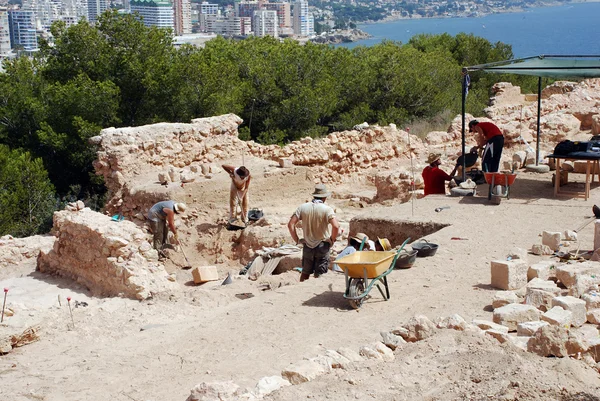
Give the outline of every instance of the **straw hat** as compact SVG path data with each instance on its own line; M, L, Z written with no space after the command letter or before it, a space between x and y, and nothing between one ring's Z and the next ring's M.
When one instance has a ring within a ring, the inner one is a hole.
M174 210L176 213L180 213L185 212L185 211L187 207L185 203L175 203L174 208Z
M392 248L390 241L386 238L379 238L378 236L378 241L384 251L390 251Z
M362 233L358 233L356 234L351 236L350 238L353 239L359 243L362 243L363 239L366 238L365 243L369 240L368 236L366 234Z
M437 153L430 153L427 159L427 163L430 164L431 164L440 159L441 158L441 154Z
M312 195L315 198L326 198L330 196L332 194L327 189L325 184L317 184L314 191Z

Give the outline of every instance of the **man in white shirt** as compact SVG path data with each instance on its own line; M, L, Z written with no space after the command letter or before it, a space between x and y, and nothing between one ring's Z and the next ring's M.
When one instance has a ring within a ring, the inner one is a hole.
M300 282L307 280L313 273L316 278L328 271L330 255L330 249L337 237L340 226L335 216L333 209L325 204L327 197L331 195L324 184L318 184L315 188L312 201L299 206L288 222L288 228L291 235L296 244L303 243L302 270ZM302 219L302 229L304 238L299 239L296 229L296 225ZM331 224L331 230L328 228Z

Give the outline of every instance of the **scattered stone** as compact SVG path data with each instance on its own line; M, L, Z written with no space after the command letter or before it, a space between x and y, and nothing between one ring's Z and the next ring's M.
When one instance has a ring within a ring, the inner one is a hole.
M491 262L491 284L493 287L505 290L512 290L517 289L523 286L527 283L527 272L528 268L527 263L522 260L515 260L507 261L497 260Z
M508 340L511 341L509 342L519 349L523 350L523 351L527 352L528 343L531 337L525 336L508 336Z
M310 381L314 379L325 372L323 366L316 362L307 360L303 360L295 364L291 365L282 371L281 376L289 381L290 383L295 385Z
M586 315L586 302L580 299L570 296L557 296L552 301L552 307L556 306L561 307L565 310L572 312L571 323L572 326L579 327L583 325L587 320Z
M525 322L517 324L517 336L525 336L529 337L533 335L539 328L540 328L550 324L544 321L533 321L531 322Z
M374 348L375 347L370 345L366 345L361 347L360 346L359 353L360 355L368 359L370 359L383 360L383 355Z
M215 281L219 279L217 270L216 266L200 266L202 267L197 267L192 270L192 274L193 278L195 284L199 284L210 281Z
M346 369L351 363L351 361L347 358L342 355L338 352L334 350L326 350L325 355L326 356L331 359L331 367L335 369Z
M549 246L541 244L533 244L531 248L531 252L536 255L552 255L553 253L552 249Z
M473 320L473 324L480 328L481 330L485 330L486 331L491 329L497 331L508 333L510 329L506 326L494 323L494 322L483 320Z
M542 245L546 245L551 249L554 251L558 251L560 249L561 237L561 233L557 232L543 231L542 234Z
M546 261L541 261L530 266L528 270L527 277L528 281L538 278L544 280L556 279L556 269L557 263L553 261L550 260Z
M586 314L586 321L592 324L596 324L600 325L600 309L590 309L592 310L588 310Z
M578 237L576 232L571 230L565 230L563 234L565 240L568 241L577 241L577 239Z
M338 353L352 362L359 362L363 360L363 359L358 352L346 347L342 347L337 350Z
M528 351L545 357L549 356L564 357L577 354L579 352L584 352L588 349L581 339L576 334L571 334L567 328L559 326L548 325L540 328L531 338L528 343Z
M400 336L394 334L390 332L380 332L380 334L382 338L383 343L392 350L395 350L400 347L404 344L406 344L406 341Z
M460 331L464 331L467 325L466 321L458 314L455 314L441 319L436 323L437 328L444 329L451 329Z
M586 303L586 307L588 310L591 309L600 309L600 293L593 291L592 292L586 293L581 296L581 299L585 301Z
M167 172L159 172L158 175L158 182L163 185L168 184L170 180L169 175Z
M254 389L254 394L260 398L284 387L292 385L289 381L284 379L280 376L268 376L260 379Z
M527 250L518 247L514 247L507 255L507 260L511 260L519 259L524 261L527 262L528 254Z
M233 401L236 393L240 387L232 381L228 381L224 382L204 382L199 384L192 389L190 395L186 401Z
M491 329L485 331L485 334L492 337L496 339L502 344L508 341L509 341L509 334L501 331L498 331Z
M499 308L508 304L517 303L519 302L519 297L512 291L497 291L494 295L492 302L492 306L494 309Z
M434 334L436 328L435 324L424 315L416 315L410 319L408 323L403 326L408 331L405 337L403 333L399 333L406 341L410 342L414 342L419 341L428 337ZM393 330L392 332L396 334Z
M536 308L530 305L516 304L510 304L494 310L493 321L498 324L508 327L509 331L516 331L519 323L539 320L540 311Z
M572 312L565 310L561 306L556 306L551 309L543 314L542 313L541 319L551 324L551 325L569 328L571 325L572 316Z

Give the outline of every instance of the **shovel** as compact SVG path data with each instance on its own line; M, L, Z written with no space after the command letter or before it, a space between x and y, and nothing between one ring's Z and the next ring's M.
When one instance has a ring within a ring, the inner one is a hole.
M181 243L180 242L179 246L186 261L187 265L182 267L184 269L190 269L192 266L188 259L186 255L183 247Z

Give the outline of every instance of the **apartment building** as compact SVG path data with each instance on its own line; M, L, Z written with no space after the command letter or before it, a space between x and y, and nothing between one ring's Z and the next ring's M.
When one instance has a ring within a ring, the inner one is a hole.
M175 35L179 36L192 33L192 15L191 0L173 0L174 10L174 29Z
M0 6L0 60L8 56L11 52L11 48L10 31L9 24L8 9Z
M153 26L161 28L167 28L174 29L174 10L173 3L168 0L131 0L130 3L131 12L139 14L143 21L144 25L149 26Z
M36 20L34 10L9 10L8 14L11 48L27 52L34 52L39 50L38 45L36 31Z
M279 25L276 11L264 9L260 9L255 11L252 17L252 30L254 35L260 37L269 36L278 37L278 27Z
M109 0L87 0L88 20L93 23L97 21L98 17L103 13L109 8Z
M294 34L298 36L304 36L306 37L314 35L314 18L309 11L308 2L304 0L298 0L293 5L293 17L292 21L293 29Z

